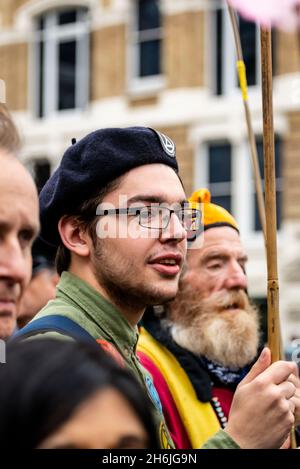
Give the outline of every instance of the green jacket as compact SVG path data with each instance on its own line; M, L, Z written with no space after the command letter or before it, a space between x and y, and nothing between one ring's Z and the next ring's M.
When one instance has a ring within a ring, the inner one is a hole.
M174 448L173 443L165 424L158 396L153 385L151 376L141 365L136 355L136 349L138 338L138 327L133 328L119 311L93 288L85 282L69 272L63 272L61 279L57 286L56 298L52 300L37 314L33 320L49 315L60 315L70 318L82 327L93 337L100 342L101 346L121 358L137 379L146 390L153 407L153 411L158 430L162 448ZM221 431L206 443L205 448L237 448L237 446L225 432ZM58 338L66 338L60 334L48 332L42 336L54 336Z

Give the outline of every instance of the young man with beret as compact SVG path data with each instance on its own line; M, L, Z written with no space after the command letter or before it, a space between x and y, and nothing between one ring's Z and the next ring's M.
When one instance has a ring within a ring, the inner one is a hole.
M50 332L75 337L90 336L122 364L126 364L146 389L156 412L158 430L162 447L172 447L173 443L165 426L160 400L149 375L141 365L136 355L136 348L138 337L137 325L147 305L163 303L174 298L177 292L179 276L187 250L187 232L199 218L199 212L187 206L185 195L178 173L174 143L166 136L150 128L135 127L124 129L103 129L92 133L70 147L64 155L59 167L46 184L40 195L41 219L41 237L50 244L58 248L57 266L61 279L58 285L56 299L51 301L23 331L23 336ZM290 400L295 390L293 385L287 382L287 377L296 370L293 364L283 363L274 364L265 371L268 366L266 356L262 356L248 376L248 381L237 396L231 425L226 433L221 431L208 442L208 447L238 448L234 440L245 448L252 444L251 434L266 431L260 417L253 418L256 400L253 394L260 389L263 411L267 420L268 412L279 415L274 424L274 435L270 439L270 448L285 438L293 422L292 412L294 405ZM275 399L271 410L265 380L281 387L287 399L285 408ZM239 422L242 416L250 422L245 433Z

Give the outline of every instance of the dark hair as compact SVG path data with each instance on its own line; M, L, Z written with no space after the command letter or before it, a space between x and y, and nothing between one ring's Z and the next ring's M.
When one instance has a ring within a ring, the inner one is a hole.
M69 218L73 218L76 224L83 229L88 231L88 233L91 237L94 247L97 241L96 228L97 222L96 211L97 207L103 200L106 195L116 189L120 185L122 176L115 179L94 195L84 202L75 210L71 213L64 215ZM61 242L57 250L55 261L56 268L59 275L64 271L68 270L71 260L71 253L62 242Z
M119 391L128 402L146 430L149 440L149 447L158 449L158 441L148 399L138 383L128 370L121 368L96 344L83 343L43 338L30 341L8 343L6 358L8 363L0 365L0 440L2 449L34 449L48 436L66 421L80 404L98 390L111 387Z
M55 259L56 249L45 243L41 238L37 238L34 242L32 248L32 278L42 270L46 269L54 274L56 270L55 267Z
M20 146L20 138L16 127L12 119L8 110L5 105L0 103L0 148L10 153L15 154L19 150Z

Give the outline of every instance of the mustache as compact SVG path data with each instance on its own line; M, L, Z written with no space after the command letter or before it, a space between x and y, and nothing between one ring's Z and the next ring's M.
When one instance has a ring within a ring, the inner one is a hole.
M190 285L182 283L180 286L179 291L175 299L170 302L166 305L167 319L175 323L188 327L194 320L199 321L201 316L202 320L205 316L209 320L221 314L225 315L230 306L235 308L238 310L244 310L249 314L253 313L253 309L257 309L250 300L247 293L244 289L225 289L212 293L207 297L202 296L194 289Z
M212 294L209 298L209 303L214 304L217 311L222 311L227 309L231 307L244 310L248 309L249 305L249 299L247 294L244 290L240 289L226 290L224 289L220 291Z

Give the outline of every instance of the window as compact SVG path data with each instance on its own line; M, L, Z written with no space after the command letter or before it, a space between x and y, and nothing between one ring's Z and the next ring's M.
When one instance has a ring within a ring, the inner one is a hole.
M161 46L162 34L160 8L160 0L136 0L136 13L134 33L134 74L135 78L142 78L160 75L161 71Z
M278 231L280 229L281 219L282 190L281 167L281 140L277 135L275 138L275 161L276 183L276 195L277 227ZM257 138L257 147L259 162L260 172L262 176L264 173L264 165L263 146L263 142L262 138ZM253 223L255 231L261 231L261 227L258 210L256 193L254 193L254 223ZM263 182L263 188L264 186L264 180Z
M221 95L223 90L223 50L222 46L223 34L223 10L217 8L215 15L215 32L216 38L215 36L216 45L215 49L216 53L216 62L215 66L216 70L216 79L215 92L217 95Z
M258 38L258 33L256 24L252 22L247 21L240 17L239 20L239 27L244 60L247 72L247 81L249 86L257 85L258 81L258 72L259 74L258 65L258 46L257 42Z
M247 140L234 141L229 142L224 135L224 140L217 140L205 142L200 146L199 157L196 161L195 170L195 190L201 187L206 187L210 190L212 202L223 207L231 213L236 218L243 236L249 235L258 240L261 236L261 230L257 202L249 144ZM282 198L282 140L277 134L275 137L275 155L277 218L277 229L280 230L281 224ZM256 137L261 175L264 175L263 146L262 137ZM262 184L264 187L264 180Z
M215 77L214 91L216 95L221 95L227 93L238 85L238 81L235 64L236 60L235 48L232 28L227 8L225 3L221 1L219 7L213 13L213 30L215 53L215 60L213 74ZM242 18L239 18L239 25L241 41L245 63L247 71L247 79L250 86L258 84L259 80L259 30L255 23L249 22Z
M36 114L40 117L47 116L56 111L79 108L84 108L88 101L89 61L89 32L87 8L75 8L51 11L41 16L36 19L36 39L35 43L36 51L36 87L37 91L36 100Z
M212 199L212 202L222 206L229 211L231 211L231 180L232 178L231 145L227 143L208 143L208 184Z

